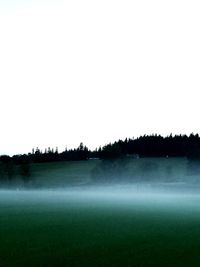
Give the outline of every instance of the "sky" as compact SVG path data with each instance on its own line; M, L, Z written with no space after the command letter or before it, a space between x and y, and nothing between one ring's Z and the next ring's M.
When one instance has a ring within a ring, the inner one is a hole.
M76 147L82 142L92 149L110 142L128 137L136 137L140 135L156 133L163 135L185 133L200 133L200 107L199 100L200 78L200 1L170 0L166 1L158 0L67 0L33 0L0 0L0 154L7 154L11 155L30 152L33 147L58 147L60 152L67 148Z

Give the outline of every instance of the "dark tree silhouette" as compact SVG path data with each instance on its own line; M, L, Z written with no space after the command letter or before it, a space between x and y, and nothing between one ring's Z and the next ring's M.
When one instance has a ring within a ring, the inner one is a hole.
M200 138L198 134L192 134L188 135L170 135L165 137L155 134L141 136L137 138L128 138L114 142L98 148L93 151L89 150L82 142L76 149L67 149L59 154L58 148L48 148L43 152L38 148L32 149L31 153L20 155L15 155L12 157L5 155L0 156L0 179L12 180L17 169L20 169L21 176L25 178L30 176L30 166L34 163L40 163L62 161L68 161L87 160L91 158L98 158L102 160L111 160L108 164L103 167L109 166L108 169L113 167L113 174L117 170L118 166L117 161L119 159L134 157L188 157L188 171L195 169L198 173L200 169ZM119 168L117 173L120 173ZM145 168L142 167L144 172ZM168 171L170 175L170 170L168 170Z

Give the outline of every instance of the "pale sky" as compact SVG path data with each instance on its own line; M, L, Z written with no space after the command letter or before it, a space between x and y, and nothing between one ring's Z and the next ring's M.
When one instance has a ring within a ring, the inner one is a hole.
M165 1L159 0L71 0L67 1L57 0L46 1L42 0L0 0L0 154L12 154L29 152L32 148L37 146L43 149L49 146L54 147L58 146L60 152L66 147L77 147L81 141L90 148L94 148L112 141L145 134L157 133L163 135L196 132L200 133L200 16L200 1L169 0Z

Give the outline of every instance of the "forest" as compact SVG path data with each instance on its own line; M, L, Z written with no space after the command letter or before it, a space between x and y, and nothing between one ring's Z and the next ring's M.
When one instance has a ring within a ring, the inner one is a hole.
M60 164L63 162L68 162L85 161L95 159L99 159L100 161L99 165L93 170L93 175L95 179L107 179L106 176L113 177L117 174L119 179L121 173L124 177L126 166L130 159L145 158L186 158L188 167L191 172L199 173L200 169L199 167L200 159L200 135L191 133L189 136L185 135L171 135L164 137L160 135L147 135L141 136L135 139L128 138L111 143L94 150L90 150L81 143L77 148L71 149L65 149L65 151L59 153L57 148L54 149L49 147L43 151L38 148L32 150L32 152L27 154L21 154L12 156L6 155L0 155L0 181L12 181L14 177L20 177L21 181L28 182L32 179L32 167L34 164L47 163L56 163ZM142 163L142 173L148 168L149 163ZM138 171L134 174L138 177ZM105 177L98 178L98 177L103 176ZM91 162L89 165L92 166Z
M119 140L112 143L107 144L94 150L89 150L82 142L77 148L71 149L66 149L62 152L59 153L57 148L54 149L49 147L43 151L38 148L32 149L32 153L15 155L11 157L7 155L0 155L0 161L4 163L7 162L13 162L14 164L31 163L38 163L49 162L64 161L87 160L92 158L107 159L112 159L124 157L129 157L133 156L140 157L186 157L195 159L200 158L200 138L199 134L193 134L193 133L188 136L186 135L170 135L165 137L156 134L152 135L144 135L137 138L127 138L124 140Z

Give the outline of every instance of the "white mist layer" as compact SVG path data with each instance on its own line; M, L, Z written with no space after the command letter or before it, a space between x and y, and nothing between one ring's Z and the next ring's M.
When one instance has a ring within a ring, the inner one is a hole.
M0 208L5 209L11 209L19 206L32 208L32 207L40 209L41 207L50 209L57 208L61 209L78 208L83 208L112 209L122 211L127 209L136 211L145 210L149 212L153 212L157 210L164 212L189 213L195 216L200 216L200 194L196 193L188 192L173 191L172 193L157 189L152 189L150 186L148 187L112 186L114 187L93 187L81 189L82 188L76 188L64 190L0 190Z

